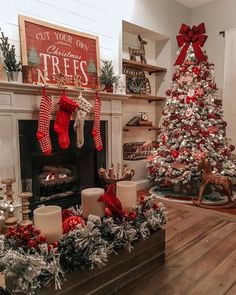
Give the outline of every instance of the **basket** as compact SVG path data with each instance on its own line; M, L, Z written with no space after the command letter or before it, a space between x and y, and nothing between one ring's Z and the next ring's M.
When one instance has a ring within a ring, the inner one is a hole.
M136 172L132 169L127 170L127 171L122 177L118 178L109 178L104 168L100 168L98 171L98 173L102 181L105 185L114 184L115 184L120 181L131 181L135 173Z

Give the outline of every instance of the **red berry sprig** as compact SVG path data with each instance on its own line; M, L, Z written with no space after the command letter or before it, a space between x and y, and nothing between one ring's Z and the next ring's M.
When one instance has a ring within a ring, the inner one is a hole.
M46 238L45 236L41 234L40 230L36 229L35 229L33 225L29 225L27 226L19 226L15 229L12 227L9 228L5 237L6 244L10 247L16 249L20 247L26 250L30 249L31 250L38 251L39 249L39 245L44 243L46 242Z

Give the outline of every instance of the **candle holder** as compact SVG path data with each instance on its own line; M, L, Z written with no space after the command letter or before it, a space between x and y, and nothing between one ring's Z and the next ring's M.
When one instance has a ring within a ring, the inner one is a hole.
M14 202L13 194L14 194L13 190L12 189L12 185L15 181L15 179L10 179L11 178L7 179L4 179L0 182L6 186L6 190L4 194L6 195L6 201L11 204Z
M22 200L22 220L20 224L26 226L33 223L29 218L29 217L31 210L29 209L30 201L29 203L29 198L32 197L32 193L28 192L23 192L19 194L19 196Z
M4 229L4 230L2 231L7 232L8 228L11 227L15 227L17 224L18 219L14 216L14 208L13 204L14 200L13 195L14 193L12 189L12 185L15 181L15 179L13 178L4 178L6 179L2 179L1 183L6 186L6 191L5 189L4 195L6 195L6 199L4 200L3 200L7 215L5 222Z
M22 218L21 225L27 226L28 225L33 223L29 218L29 217L31 210L29 209L30 201L29 203L29 198L31 198L33 194L32 193L32 179L28 178L24 178L26 179L21 179L21 187L22 193L19 194L19 196L22 200Z
M9 204L7 211L7 217L5 221L5 227L4 225L5 231L6 232L8 231L6 230L10 227L15 227L17 224L18 219L14 216L14 208L12 204Z
M15 183L15 167L13 166L1 166L0 168L0 172L1 182L4 186L5 184L6 189L4 194L6 195L6 202L9 202L7 203L12 204L14 201L13 195L14 193L12 189L12 184Z

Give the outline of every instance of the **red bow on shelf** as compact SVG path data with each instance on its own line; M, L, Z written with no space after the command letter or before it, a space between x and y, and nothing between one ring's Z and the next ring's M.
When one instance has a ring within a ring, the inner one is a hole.
M208 36L203 34L207 33L206 32L204 23L202 23L197 26L193 25L192 29L188 26L184 24L182 24L179 32L179 34L181 34L176 36L179 48L180 47L182 47L181 51L175 63L175 65L179 65L183 64L187 52L189 48L189 47L191 43L195 54L195 57L200 61L205 61L207 58L202 51L201 47L203 46Z

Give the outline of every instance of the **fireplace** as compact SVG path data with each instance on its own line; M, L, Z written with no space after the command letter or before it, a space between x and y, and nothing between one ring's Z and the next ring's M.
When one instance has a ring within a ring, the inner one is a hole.
M93 121L85 121L84 133L85 141L84 145L80 150L76 146L76 135L73 129L73 121L70 122L69 130L70 138L70 147L66 150L62 150L58 144L57 136L53 130L53 121L51 121L50 128L50 135L53 151L51 156L44 156L40 150L40 146L35 136L37 129L37 120L18 120L19 132L20 158L21 178L32 178L33 197L30 200L32 209L40 205L57 204L64 208L74 205L80 204L80 193L82 189L95 186L102 186L97 172L99 167L106 167L106 139L107 130L106 121L101 121L101 134L104 147L103 151L96 151L92 136Z

